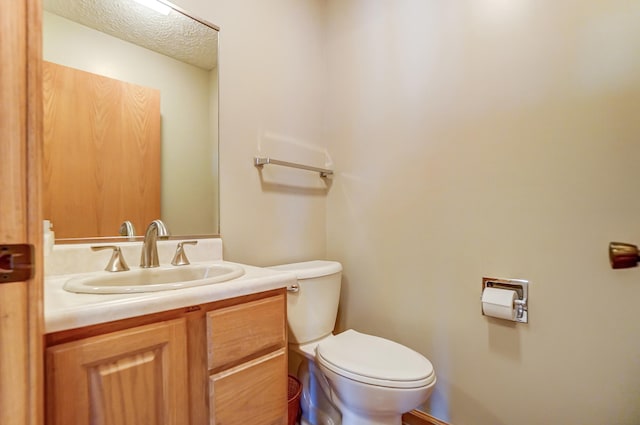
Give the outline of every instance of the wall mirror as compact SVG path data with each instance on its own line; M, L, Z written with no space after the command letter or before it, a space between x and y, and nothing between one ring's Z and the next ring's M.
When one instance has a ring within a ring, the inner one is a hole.
M44 168L43 175L45 219L52 220L57 242L85 242L102 238L120 237L120 224L126 220L133 221L136 235L143 235L147 224L155 218L162 218L173 237L198 236L217 236L219 232L218 162L218 28L166 3L153 0L43 0L43 27ZM144 132L157 143L157 153L137 136ZM155 204L148 216L133 220L130 216ZM147 192L155 193L156 201L146 200Z

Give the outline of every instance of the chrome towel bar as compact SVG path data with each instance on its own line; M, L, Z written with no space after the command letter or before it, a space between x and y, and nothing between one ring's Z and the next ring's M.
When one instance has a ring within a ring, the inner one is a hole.
M284 161L278 160L268 157L254 157L254 166L259 167L270 164L283 166L306 170L316 172L318 172L322 178L329 177L327 176L333 175L333 170L310 166Z

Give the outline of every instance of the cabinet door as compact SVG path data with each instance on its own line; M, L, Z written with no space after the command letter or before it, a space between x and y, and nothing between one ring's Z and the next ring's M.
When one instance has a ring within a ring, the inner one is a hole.
M47 348L47 416L49 425L139 425L183 425L188 423L188 397L186 338L186 319L175 320L124 330Z
M211 376L209 388L211 412L211 425L287 425L287 370L286 349L283 348L271 354L239 366Z

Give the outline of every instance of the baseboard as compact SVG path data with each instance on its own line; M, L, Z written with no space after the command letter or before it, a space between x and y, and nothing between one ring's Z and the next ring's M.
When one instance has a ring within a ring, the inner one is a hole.
M418 410L414 410L404 414L402 418L403 423L407 425L451 425L447 423L435 418L428 414Z

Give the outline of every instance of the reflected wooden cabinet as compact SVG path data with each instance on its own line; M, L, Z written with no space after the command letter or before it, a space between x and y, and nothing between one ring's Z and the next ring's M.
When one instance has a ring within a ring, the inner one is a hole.
M91 424L112 425L144 424L153 425L236 425L285 425L287 421L286 296L283 289L238 298L52 334L46 336L46 401L47 425Z
M43 216L54 223L57 238L101 237L117 235L122 222L129 219L137 229L144 229L147 224L161 215L161 132L160 91L50 62L43 61Z

